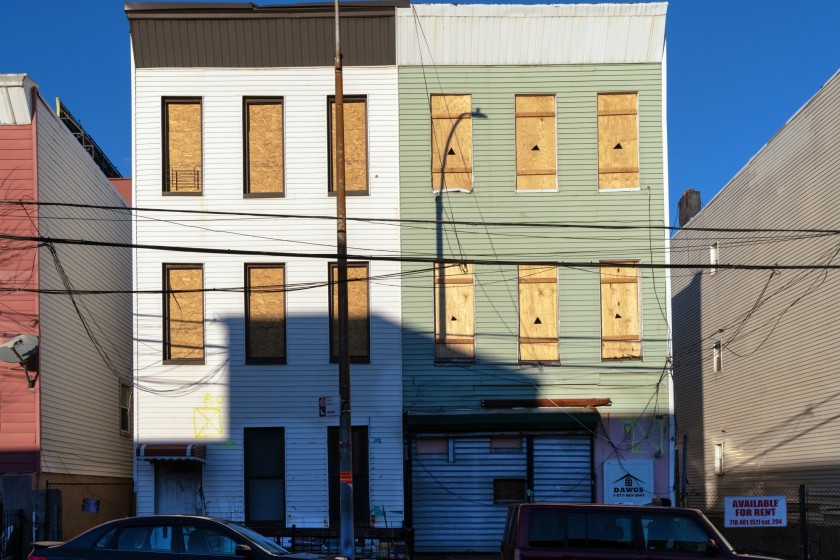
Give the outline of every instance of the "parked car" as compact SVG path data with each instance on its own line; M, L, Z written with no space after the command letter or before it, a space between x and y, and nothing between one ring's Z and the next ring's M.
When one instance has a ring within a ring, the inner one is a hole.
M746 554L736 551L700 511L693 509L655 506L635 506L595 504L549 503L520 503L509 507L501 548L501 560L539 560L581 558L589 560L680 560L706 557L722 559L753 560L780 560L771 557Z
M158 515L127 518L111 521L98 526L66 542L34 542L28 560L177 560L196 560L216 558L220 556L240 557L253 559L318 560L328 557L307 553L292 553L270 539L238 523L205 517L184 515Z

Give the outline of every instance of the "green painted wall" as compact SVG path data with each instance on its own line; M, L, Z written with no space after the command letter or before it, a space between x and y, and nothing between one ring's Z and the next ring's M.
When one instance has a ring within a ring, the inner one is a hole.
M401 219L515 222L534 221L570 224L637 224L663 226L666 196L663 175L662 98L661 66L657 64L530 67L405 67L399 68ZM442 407L476 408L482 399L610 397L614 404L610 412L667 412L667 383L655 388L666 365L667 341L665 270L642 270L642 304L643 360L602 362L600 358L600 298L598 268L590 267L559 268L560 366L520 366L518 362L517 270L515 265L475 265L476 363L463 365L434 364L434 298L431 265L404 263L402 280L404 403L408 410L435 410ZM667 234L662 230L626 230L445 225L402 223L402 255L411 256L501 260L512 263L542 259L569 262L595 262L606 259L638 259L644 263L662 263ZM485 116L472 118L474 186L473 193L449 192L439 197L432 192L429 99L431 93L472 93L472 108ZM597 92L638 91L641 190L620 192L597 192ZM515 193L514 95L526 93L551 93L557 98L557 151L558 191Z

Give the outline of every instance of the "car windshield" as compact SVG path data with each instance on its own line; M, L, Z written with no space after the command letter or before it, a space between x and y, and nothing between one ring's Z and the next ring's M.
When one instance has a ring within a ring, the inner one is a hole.
M286 555L291 553L289 551L278 544L274 541L255 531L241 524L232 522L226 522L226 525L235 531L247 537L266 550L274 554Z

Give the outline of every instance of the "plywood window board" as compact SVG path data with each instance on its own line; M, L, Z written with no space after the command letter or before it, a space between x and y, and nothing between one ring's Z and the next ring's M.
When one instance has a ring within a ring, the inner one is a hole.
M434 272L435 310L434 316L435 324L435 357L437 361L475 360L475 315L473 266L469 264L448 264L436 263Z
M451 95L435 94L430 97L432 143L432 170L433 190L459 190L471 192L473 183L472 161L473 157L472 134L471 95Z
M368 263L348 263L348 341L350 358L351 362L366 363L370 361L370 318L368 268ZM335 362L339 360L338 347L338 264L330 264L330 349L331 361Z
M602 359L632 359L641 357L641 340L638 272L637 261L624 261L602 262L600 270L601 305L601 334Z
M623 92L621 93L604 93L598 94L597 104L598 108L598 184L600 190L640 188L639 179L638 101L638 94L634 92Z
M344 110L344 145L345 167L345 190L347 194L367 194L369 189L368 180L368 165L367 124L366 98L361 96L345 96L343 100ZM336 192L336 133L334 124L336 116L335 100L331 96L329 100L330 114L330 192Z
M557 185L556 172L556 101L554 95L516 95L515 100L516 164L516 191L555 190Z
M279 264L269 264L265 265L246 265L246 363L284 363L286 356L286 318L285 285L285 267Z
M164 265L165 282L164 291L165 312L164 317L164 360L176 362L182 361L204 363L204 325L203 270L202 265Z
M557 275L556 267L545 265L520 265L518 270L519 282L519 362L555 363L559 360L558 339L558 318L557 314L558 298Z
M163 100L164 114L164 175L163 180L164 192L175 193L200 194L203 188L202 171L202 105L200 99L186 98L172 98Z
M245 158L245 193L249 195L266 196L278 196L284 194L284 172L283 105L281 99L252 98L244 100L245 144L244 148Z

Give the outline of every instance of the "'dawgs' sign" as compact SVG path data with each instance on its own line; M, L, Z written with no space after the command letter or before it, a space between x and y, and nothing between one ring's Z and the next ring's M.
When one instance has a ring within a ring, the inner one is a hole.
M752 497L724 497L725 515L725 526L733 528L764 527L783 527L787 526L786 496L754 496Z

